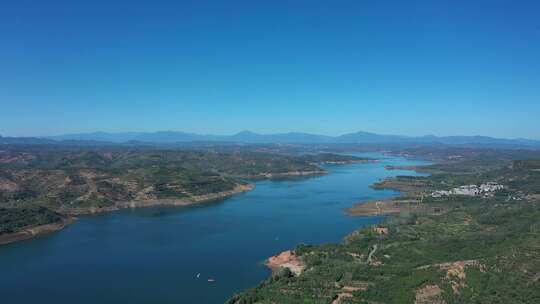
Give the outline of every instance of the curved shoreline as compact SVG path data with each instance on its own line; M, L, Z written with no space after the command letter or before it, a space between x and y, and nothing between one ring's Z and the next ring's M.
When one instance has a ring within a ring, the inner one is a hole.
M72 217L68 217L58 223L55 223L29 227L17 232L0 235L0 245L8 244L19 241L26 240L37 237L49 234L58 231L75 222L76 218Z
M245 175L239 176L239 178L251 180L266 180L291 178L302 177L311 177L325 175L329 173L328 171L324 170L319 170L317 171L293 171L278 173L262 173L254 175Z
M383 183L385 187L380 187L380 189L390 189L399 192L397 196L379 200L374 200L354 203L351 207L344 209L345 213L351 216L367 217L380 216L391 216L398 215L407 208L409 210L416 208L420 208L416 205L419 201L412 199L406 199L407 194L412 193L411 189L397 185L391 183L393 177L388 177L381 182L376 182L369 187L376 189L376 184ZM287 268L297 275L301 274L303 267L298 271L297 266L303 264L300 258L294 255L294 251L288 250L267 259L265 265L275 273L280 269ZM420 166L391 166L389 165L384 168L389 171L394 170L404 170L418 172ZM294 261L292 267L290 261Z
M60 209L55 211L67 216L65 219L58 223L54 223L25 228L20 231L12 233L0 235L0 245L3 245L19 241L26 240L58 231L70 224L74 223L77 215L86 215L93 214L116 211L128 208L139 208L163 206L185 206L209 202L222 199L228 198L234 195L252 190L255 186L252 184L239 184L232 190L208 194L204 195L194 196L188 199L169 199L157 200L137 201L117 202L114 206L99 208L94 207L84 208Z
M176 199L159 199L115 202L113 206L99 207L67 208L60 208L55 211L68 217L60 223L54 223L25 228L20 231L12 233L0 235L0 246L15 242L29 239L61 230L66 226L75 222L78 215L89 215L108 212L112 212L130 208L140 208L164 206L176 207L193 205L205 203L228 198L238 194L250 191L255 188L254 184L249 183L247 184L237 184L232 190L193 196L188 198ZM317 176L327 174L327 170L319 171L294 171L282 173L265 173L255 176L245 176L242 178L255 180L268 179L287 178Z
M116 211L129 208L141 208L163 206L186 206L228 198L237 194L249 191L256 187L252 184L238 184L235 188L231 190L195 196L189 198L177 199L160 199L146 200L132 201L116 202L114 206L103 207L101 208L97 207L79 208L59 209L57 211L63 214L74 215L85 215Z

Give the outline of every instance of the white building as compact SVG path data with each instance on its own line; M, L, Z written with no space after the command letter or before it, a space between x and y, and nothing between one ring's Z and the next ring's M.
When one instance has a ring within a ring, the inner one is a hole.
M483 195L486 196L491 196L495 192L499 190L504 189L504 186L493 182L488 182L479 186L475 185L466 185L458 187L452 189L447 191L443 190L436 191L431 194L432 197L438 197L454 195L477 196Z

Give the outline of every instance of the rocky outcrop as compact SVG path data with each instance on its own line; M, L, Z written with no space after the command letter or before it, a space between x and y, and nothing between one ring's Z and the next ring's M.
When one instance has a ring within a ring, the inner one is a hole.
M284 268L288 268L291 272L298 276L300 275L305 268L305 265L299 257L295 255L294 251L288 250L283 252L278 255L270 257L265 264L275 273Z
M427 285L417 290L416 289L415 300L414 304L446 304L446 301L442 297L442 292L441 288L437 285Z
M466 287L466 268L472 267L477 268L482 272L486 272L486 266L482 264L477 260L465 260L459 261L422 266L418 269L425 269L433 267L438 268L446 272L446 278L450 283L454 294L459 294L461 289Z

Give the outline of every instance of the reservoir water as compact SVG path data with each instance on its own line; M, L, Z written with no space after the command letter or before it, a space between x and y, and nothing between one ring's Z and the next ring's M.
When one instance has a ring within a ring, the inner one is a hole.
M318 244L330 242L340 242L345 235L360 227L378 222L380 218L350 217L343 211L356 202L391 197L398 193L371 189L370 184L386 177L405 174L414 175L412 171L385 171L385 165L416 165L424 162L376 154L358 154L381 159L378 163L325 166L329 175L297 180L265 181L255 182L256 188L252 191L222 201L186 207L167 207L132 209L92 216L83 216L74 224L57 233L0 247L0 302L4 304L47 303L222 303L236 292L255 286L271 274L263 264L265 259L284 250L292 249L299 243Z

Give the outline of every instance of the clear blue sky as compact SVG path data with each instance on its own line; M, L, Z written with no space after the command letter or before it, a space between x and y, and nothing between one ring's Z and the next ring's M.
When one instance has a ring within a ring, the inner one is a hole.
M370 0L334 1L120 1L7 1L0 2L0 134L13 136L44 135L97 131L141 131L174 130L202 133L229 134L246 129L262 133L297 131L335 135L359 130L408 135L486 135L504 137L540 138L540 1L374 1Z

